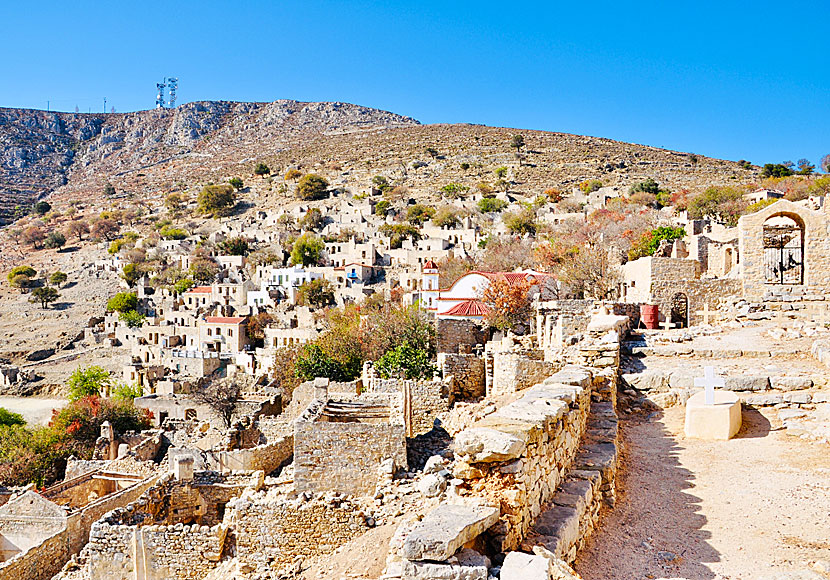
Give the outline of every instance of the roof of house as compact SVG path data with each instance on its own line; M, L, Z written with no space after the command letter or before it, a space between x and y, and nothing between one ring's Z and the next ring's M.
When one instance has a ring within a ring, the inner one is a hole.
M534 272L500 272L478 271L474 270L466 273L453 282L449 287L440 289L439 292L446 292L450 290L462 279L466 276L474 274L482 276L491 281L502 278L506 280L511 285L515 285L524 280L528 280L532 285L540 282L545 278L554 278L549 274Z
M246 317L205 317L206 322L214 324L238 324L244 321Z
M431 259L424 263L423 268L424 270L428 269L432 269L437 270L439 269L438 265Z
M185 292L185 294L196 293L211 293L212 291L212 287L210 286L196 286L192 288Z
M441 313L442 315L463 316L477 317L480 316L486 316L490 311L489 307L480 300L474 299L464 300L453 306L452 308L445 312Z

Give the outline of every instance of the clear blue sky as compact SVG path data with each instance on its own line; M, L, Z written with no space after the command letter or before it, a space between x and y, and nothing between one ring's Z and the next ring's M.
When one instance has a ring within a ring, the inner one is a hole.
M354 102L412 116L425 123L462 122L593 135L757 163L809 158L815 162L830 149L829 1L810 1L787 7L779 2L500 2L300 1L78 2L4 2L0 12L3 31L0 106L46 108L48 99L56 110L101 111L103 97L118 111L153 108L156 82L167 76L180 77L179 103L208 99L268 101L284 98Z

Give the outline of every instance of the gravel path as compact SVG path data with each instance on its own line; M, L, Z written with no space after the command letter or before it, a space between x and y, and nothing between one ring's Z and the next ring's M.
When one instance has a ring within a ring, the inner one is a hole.
M621 495L616 508L606 514L593 538L581 553L576 568L585 580L631 580L645 578L681 578L691 580L782 580L786 578L828 578L810 571L814 561L830 561L830 446L786 436L774 410L754 411L744 410L744 427L737 438L726 442L689 441L682 436L684 408L678 407L621 421L625 453L620 479Z

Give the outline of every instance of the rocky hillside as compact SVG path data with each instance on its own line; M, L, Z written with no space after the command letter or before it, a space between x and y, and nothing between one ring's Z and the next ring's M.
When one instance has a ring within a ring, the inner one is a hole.
M165 166L177 168L176 174L190 175L188 168L209 165L214 157L236 161L283 149L301 141L319 136L416 125L416 120L387 112L343 103L306 103L283 100L270 103L201 102L185 104L173 110L152 110L120 114L82 114L49 112L24 109L0 109L0 216L7 217L16 204L30 204L32 200L66 185L71 189L93 187L109 179L114 180L145 171L151 174Z
M649 176L674 189L685 188L695 191L714 184L746 182L757 177L756 171L743 169L733 162L587 136L468 125L420 125L417 120L387 112L343 103L305 103L283 100L270 103L195 102L170 110L152 110L120 114L76 114L0 108L0 219L8 218L16 205L28 205L36 198L53 192L64 198L100 196L106 181L133 197L152 197L237 175L248 178L256 162L263 161L273 168L275 180L289 167L322 173L335 185L365 191L374 175L382 174L395 184L406 185L413 194L434 194L443 185L453 182L471 187L482 181L493 181L493 168L507 165L513 192L534 195L552 186L567 190L584 179L601 179L605 185L625 185ZM510 146L510 137L520 131L528 144L520 161Z

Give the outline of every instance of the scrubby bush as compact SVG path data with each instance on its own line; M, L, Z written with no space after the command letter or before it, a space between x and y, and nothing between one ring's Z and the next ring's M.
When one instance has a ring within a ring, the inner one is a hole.
M508 204L506 201L500 199L494 198L484 198L478 201L477 207L481 212L486 213L500 212L506 208Z
M236 202L233 187L228 184L222 184L220 185L209 185L204 187L199 194L197 200L197 210L200 214L217 217L226 216L230 214Z
M234 177L230 179L229 180L229 185L230 185L238 192L242 190L244 186L244 183L242 179L238 177Z
M374 209L374 213L380 216L384 216L390 207L391 205L389 201L385 200L381 200L375 204Z
M588 194L592 193L600 189L603 185L602 181L593 179L583 181L579 184L579 188L583 193Z
M27 286L32 278L36 276L37 272L28 265L15 266L7 275L7 278L11 286L17 288L23 288Z
M301 200L308 201L318 200L327 197L329 184L324 178L316 174L307 174L299 180L297 187L297 195Z
M159 232L160 236L164 239L169 240L182 240L188 237L188 233L184 229L173 227L169 225L162 228Z
M325 247L323 240L311 233L307 232L303 234L294 242L290 257L292 265L310 266L319 264Z
M249 249L248 239L238 236L236 237L229 238L221 242L220 247L223 253L227 255L241 256L245 256L249 253Z
M64 246L66 242L66 238L61 232L57 231L51 231L46 237L44 243L44 247L48 249L58 249Z
M407 220L414 225L421 225L435 215L435 209L431 207L420 204L416 204L409 207L407 211Z
M50 275L48 280L50 284L60 287L66 282L68 278L67 274L61 271L56 271Z
M628 254L629 261L642 257L654 255L662 240L666 240L671 241L685 237L686 233L685 228L679 227L661 226L643 234L641 238L634 245Z
M271 173L270 169L265 163L259 162L254 169L254 174L258 176L263 177Z
M108 300L107 305L107 310L111 312L117 312L121 313L136 310L138 303L137 295L133 292L119 292Z

